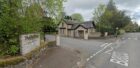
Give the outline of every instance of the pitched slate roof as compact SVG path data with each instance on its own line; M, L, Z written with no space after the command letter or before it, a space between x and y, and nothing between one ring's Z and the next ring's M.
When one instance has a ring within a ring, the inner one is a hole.
M95 28L95 23L92 21L87 21L81 24L81 25L86 28Z
M83 23L71 20L64 20L65 23L69 25L72 25L71 29L73 30L79 27L80 26L81 26L87 29L92 28L96 28L94 21L90 21L82 22Z

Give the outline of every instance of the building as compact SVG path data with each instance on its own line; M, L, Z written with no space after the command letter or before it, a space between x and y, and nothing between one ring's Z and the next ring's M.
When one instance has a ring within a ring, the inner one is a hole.
M95 31L95 26L96 28L94 21L88 21L84 22L80 23L82 22L78 22L71 20L62 20L60 24L59 22L58 30L58 34L62 36L74 37L83 38L88 38L89 36L90 35L94 33Z

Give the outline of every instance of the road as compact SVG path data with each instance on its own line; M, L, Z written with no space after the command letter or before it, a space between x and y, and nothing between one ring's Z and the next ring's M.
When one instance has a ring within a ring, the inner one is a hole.
M61 47L64 47L70 49L79 53L79 55L77 56L79 56L81 60L79 61L77 61L77 65L81 67L83 67L87 62L87 61L91 60L89 58L90 56L94 54L94 55L98 55L99 54L103 51L107 49L108 49L109 46L111 46L112 42L106 39L102 40L104 39L97 39L99 40L95 39L86 40L82 39L77 39L71 38L61 37L60 41ZM92 58L94 56L90 57Z
M84 68L140 68L140 48L139 50L140 46L140 33L130 33L126 34L121 38L116 41L117 42L112 43L112 45L108 47L98 54L92 58L86 63L86 67Z
M66 48L70 49L77 52L80 59L75 65L79 66L81 68L140 68L140 50L140 33L126 33L128 34L124 34L121 38L115 39L114 38L110 39L94 39L88 40L78 39L62 37L60 39L60 46Z
M62 42L63 42L61 46L65 47L70 48L73 50L78 50L81 54L78 56L82 57L82 61L77 62L79 66L81 62L81 64L85 67L82 68L139 68L140 66L140 58L139 60L140 54L140 48L139 50L140 46L140 33L128 33L124 35L120 38L113 42L111 41L107 41L108 39L100 41L98 40L83 40L69 39L69 41L68 42L66 38L62 38L61 41Z

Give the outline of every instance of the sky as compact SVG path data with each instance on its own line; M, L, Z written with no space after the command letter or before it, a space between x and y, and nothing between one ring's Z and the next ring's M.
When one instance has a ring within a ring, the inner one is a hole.
M92 15L94 11L94 9L98 7L99 4L107 4L109 0L66 0L68 1L64 2L64 10L68 16L69 15L70 15L74 13L78 13L82 14L82 17L83 15L85 21L92 20L93 15ZM119 10L123 10L127 12L125 13L130 16L133 20L134 21L138 22L139 26L140 24L140 0L114 0L114 1L116 5Z

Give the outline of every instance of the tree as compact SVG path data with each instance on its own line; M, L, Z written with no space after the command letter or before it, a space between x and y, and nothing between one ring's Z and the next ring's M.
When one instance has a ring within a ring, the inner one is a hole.
M140 25L138 31L139 33L140 31Z
M135 27L133 23L130 23L124 27L125 31L128 32L134 32L135 31Z
M99 6L99 8L96 8L98 9L94 11L96 12L94 13L96 15L94 15L96 19L95 19L97 22L97 28L98 26L97 30L101 32L103 35L105 31L106 32L109 32L109 34L115 34L117 32L116 28L122 29L123 28L128 24L131 23L131 18L124 13L126 12L117 9L117 7L116 7L114 2L112 1L114 0L110 0L108 4L107 4L105 9L103 8L101 7L103 6ZM100 14L96 14L95 13L97 13L98 13ZM97 12L97 11L97 10L99 11ZM102 11L103 10L105 11Z
M72 17L70 16L65 16L64 19L68 20L72 20Z
M93 18L96 24L96 30L102 33L102 35L104 31L105 32L104 30L107 30L104 28L108 28L105 26L107 25L101 22L101 17L102 15L105 11L105 5L101 4L94 10L93 16L95 16ZM103 18L103 17L102 16L102 18Z
M104 13L105 9L105 5L101 4L94 10L93 16L95 16L93 18L95 22L95 23L99 23L99 19L102 14Z
M72 19L77 20L75 21L83 22L84 20L81 14L77 13L75 13L71 15Z
M0 56L3 55L15 55L19 54L20 50L20 47L19 38L21 34L31 33L38 32L36 33L41 33L43 28L46 28L50 30L55 30L56 23L58 23L61 18L61 12L63 8L63 1L65 0L46 0L46 8L48 12L47 13L47 17L44 19L43 15L44 13L43 9L40 7L42 6L37 3L34 3L29 6L25 8L22 5L22 0L0 0L0 32ZM21 11L24 10L24 13Z
M52 18L48 17L43 17L43 19L41 21L42 25L43 23L42 30L44 33L45 35L45 33L49 33L56 32L56 28L57 26L54 22Z
M19 53L19 47L20 49L19 42L19 37L22 31L21 30L22 28L19 22L20 22L20 18L19 15L20 15L18 11L18 10L21 6L20 2L21 2L20 0L16 1L18 0L0 0L0 28L1 26L0 31L0 55L17 55L15 54Z
M68 15L64 12L62 12L62 19L68 20L72 20L72 17Z
M54 21L57 25L59 23L63 16L62 17L63 7L63 2L67 0L46 0L46 5L47 9L46 7L47 11L47 17L55 18L54 19Z
M102 4L100 4L95 10L93 14L95 16L93 18L96 23L97 29L96 30L102 33L102 35L103 37L105 32L109 32L112 33L109 31L112 31L112 27L109 22L109 20L112 16L113 15L109 12L111 11L106 10L106 6Z
M138 26L137 22L134 22L133 26L134 24L134 30L136 33L139 29L139 24Z
M41 20L43 17L43 10L39 4L35 3L31 5L27 8L26 8L24 17L20 17L22 18L21 22L23 29L22 33L23 32L24 33L28 33L41 32L41 27L43 26L41 22Z

